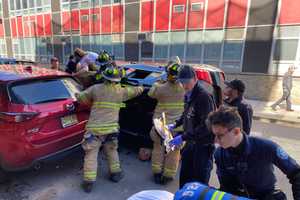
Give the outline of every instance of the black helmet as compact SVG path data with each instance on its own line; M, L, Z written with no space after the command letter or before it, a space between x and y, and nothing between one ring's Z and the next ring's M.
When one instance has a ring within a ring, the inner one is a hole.
M105 51L101 51L98 56L97 61L101 63L106 63L111 60L111 58L109 54Z

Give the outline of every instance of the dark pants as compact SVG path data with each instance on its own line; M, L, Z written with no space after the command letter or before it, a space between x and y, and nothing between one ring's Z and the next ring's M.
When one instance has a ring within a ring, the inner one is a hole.
M188 142L182 151L182 159L179 184L181 189L183 187L185 183L196 181L207 185L209 181L210 177L210 175L213 165L213 158L214 146L212 145L205 145L194 143Z
M268 194L264 197L262 198L258 198L261 200L287 200L287 198L285 194L280 190L274 190L274 191L269 194Z

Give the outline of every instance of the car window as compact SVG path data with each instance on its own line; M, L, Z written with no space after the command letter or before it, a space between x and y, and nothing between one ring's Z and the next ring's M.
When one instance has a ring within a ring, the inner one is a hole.
M13 103L20 104L29 104L27 105L45 103L68 99L69 98L75 98L75 93L80 92L81 87L76 81L71 78L55 78L57 79L37 80L33 80L24 82L24 81L17 82L11 85L9 89L10 96Z

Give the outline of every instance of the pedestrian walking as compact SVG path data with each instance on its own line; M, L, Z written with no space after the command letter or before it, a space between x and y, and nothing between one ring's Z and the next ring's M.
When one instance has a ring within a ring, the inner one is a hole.
M272 103L271 108L275 111L276 111L276 107L282 103L284 101L286 101L286 110L289 111L294 111L292 108L291 93L293 85L293 74L295 70L296 69L294 65L290 65L287 72L284 74L282 84L283 92L282 97L273 104Z

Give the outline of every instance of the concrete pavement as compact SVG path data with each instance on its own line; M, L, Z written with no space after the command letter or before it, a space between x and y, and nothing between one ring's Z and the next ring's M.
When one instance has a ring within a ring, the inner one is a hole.
M295 126L300 127L300 105L292 105L293 112L287 111L286 112L285 105L280 105L280 106L279 108L278 106L276 111L272 110L271 106L273 102L268 102L253 100L246 99L247 102L252 105L254 111L253 116L254 119L273 123L277 123Z

